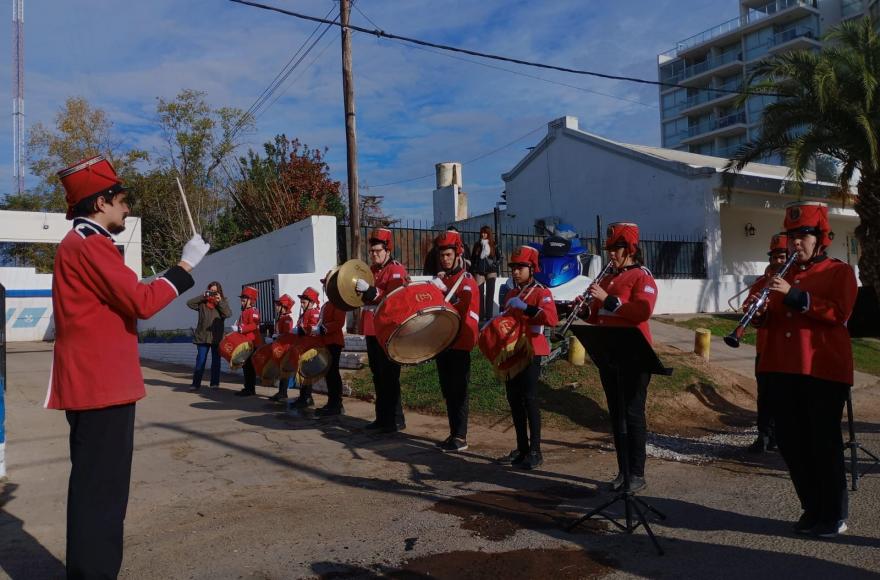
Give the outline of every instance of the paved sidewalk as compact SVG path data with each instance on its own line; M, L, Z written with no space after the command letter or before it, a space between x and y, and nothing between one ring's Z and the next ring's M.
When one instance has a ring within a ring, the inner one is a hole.
M754 365L756 350L754 346L743 344L738 348L732 348L723 343L723 337L713 335L711 342L710 362L721 367L747 377L754 377ZM689 329L665 323L652 319L650 323L651 331L655 341L665 344L686 352L692 352L694 348L694 331ZM854 378L854 390L876 386L880 379L876 376L856 371Z

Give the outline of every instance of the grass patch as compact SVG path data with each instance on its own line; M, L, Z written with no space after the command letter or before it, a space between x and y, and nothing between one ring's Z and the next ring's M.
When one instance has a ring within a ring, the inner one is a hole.
M880 340L868 338L853 338L851 341L853 353L854 367L858 371L875 375L880 375ZM702 328L709 328L713 335L721 337L728 335L737 325L742 315L732 314L715 314L701 316L685 320L674 320L674 325L691 329ZM756 330L750 326L746 331L742 339L743 344L756 345Z
M539 385L539 393L543 422L548 425L571 428L576 427L606 427L608 419L605 397L596 367L589 363L580 367L572 365L564 360L558 360L543 369ZM471 379L469 393L470 412L474 417L499 418L509 415L504 383L496 378L487 359L476 348L471 355ZM711 378L700 368L698 359L690 353L671 353L660 356L666 365L676 369L672 377L655 376L649 385L648 408L662 407L665 401L697 384L715 385ZM401 374L402 402L405 408L429 414L444 415L447 409L441 393L434 361L420 365L404 367ZM366 368L354 373L351 383L353 397L371 399L374 393L370 370Z

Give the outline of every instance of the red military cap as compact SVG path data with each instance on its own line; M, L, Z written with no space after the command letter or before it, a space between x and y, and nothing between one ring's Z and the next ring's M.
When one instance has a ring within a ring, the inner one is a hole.
M619 247L625 247L631 255L635 253L639 240L639 229L636 223L622 222L610 223L606 231L606 236L605 249L610 250Z
M369 240L370 245L379 244L379 243L384 244L385 248L388 252L392 252L394 248L393 241L393 236L391 230L386 228L376 228L371 233Z
M792 237L798 233L810 233L817 236L820 245L824 247L830 245L833 236L828 219L828 207L826 203L809 201L787 203L784 223L784 227L788 236Z
M298 295L298 298L308 300L317 303L319 300L319 294L315 289L311 287L307 287L302 294Z
M288 309L292 308L294 304L293 298L287 294L284 294L278 298L274 303L284 307Z
M768 254L769 255L782 251L788 252L788 239L786 233L780 233L772 236Z
M456 231L446 231L434 238L434 245L437 250L454 249L457 256L462 255L464 249L460 234Z
M523 245L516 249L512 254L509 262L509 266L522 265L527 265L531 267L534 272L540 272L539 261L539 254L538 250L530 246Z
M247 298L257 302L259 293L257 289L249 286L244 288L243 289L240 298Z
M65 196L68 207L66 218L72 219L72 209L79 202L93 195L104 192L113 193L125 191L124 186L110 163L105 157L100 155L80 161L58 172L57 174L65 191Z

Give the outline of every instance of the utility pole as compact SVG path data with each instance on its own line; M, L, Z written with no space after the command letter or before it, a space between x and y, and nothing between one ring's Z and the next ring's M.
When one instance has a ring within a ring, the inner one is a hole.
M349 195L349 224L351 233L349 259L362 257L360 218L360 212L357 165L357 148L354 85L352 72L351 31L348 27L350 14L350 0L340 0L340 12L342 48L343 90L344 103L347 153L347 176Z
M23 20L24 0L13 0L13 99L13 168L16 193L20 195L24 192L24 168L23 149L24 127L24 39Z

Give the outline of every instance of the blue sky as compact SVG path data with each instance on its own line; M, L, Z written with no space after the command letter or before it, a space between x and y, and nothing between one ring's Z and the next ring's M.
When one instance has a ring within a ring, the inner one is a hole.
M361 185L375 186L431 174L436 161L470 161L536 130L495 154L464 166L463 175L472 214L490 210L503 187L501 177L544 135L547 122L566 114L579 117L581 128L619 141L659 145L659 116L656 87L604 80L485 61L489 64L581 88L566 87L357 33L353 39ZM162 146L155 118L156 97L171 98L183 88L205 91L211 105L248 108L315 28L314 24L222 0L151 0L147 2L80 0L73 2L25 2L25 124L49 123L67 96L82 96L107 111L124 143L157 152ZM736 0L555 0L548 2L497 0L358 0L351 22L373 29L363 14L388 32L520 58L656 80L656 56L679 40L737 15ZM245 147L257 147L281 131L314 147L328 147L328 161L335 178L345 181L345 139L342 107L339 32L334 27L291 77L277 101L257 118L257 130L245 137ZM433 177L386 187L371 187L368 193L385 196L388 212L403 219L430 219L433 182ZM0 193L12 190L11 106L0 123ZM336 4L328 0L263 0L269 4L322 17ZM10 62L10 28L0 25L0 46L7 47L2 58ZM0 84L11 87L10 66L0 67Z

